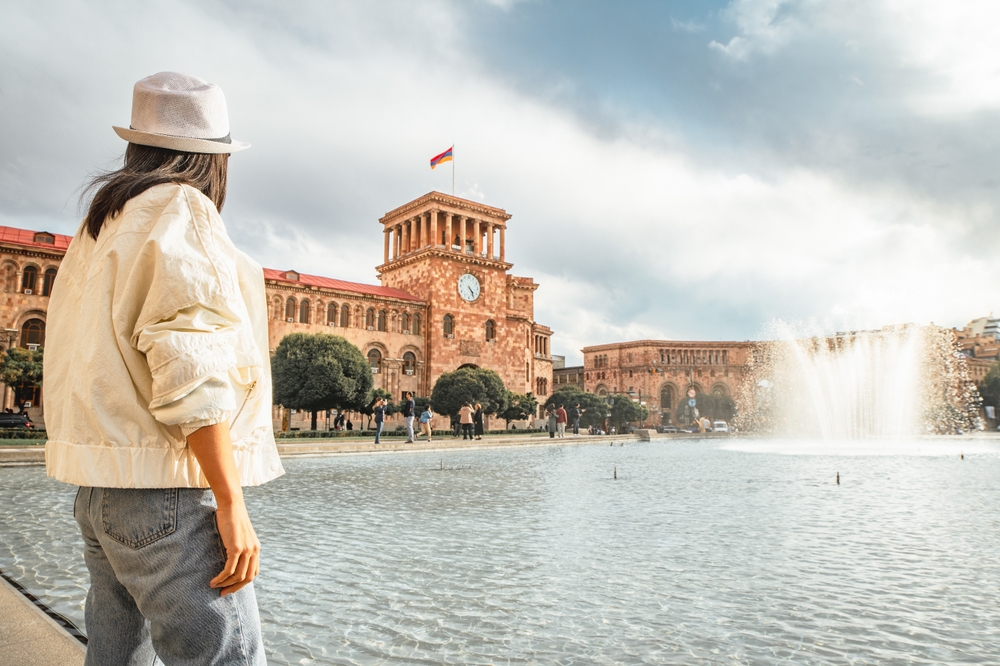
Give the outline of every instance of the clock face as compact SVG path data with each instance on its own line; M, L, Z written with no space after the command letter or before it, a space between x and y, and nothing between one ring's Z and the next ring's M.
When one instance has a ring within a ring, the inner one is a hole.
M470 302L475 301L480 295L481 287L478 279L473 274L463 274L458 280L458 292L463 299Z

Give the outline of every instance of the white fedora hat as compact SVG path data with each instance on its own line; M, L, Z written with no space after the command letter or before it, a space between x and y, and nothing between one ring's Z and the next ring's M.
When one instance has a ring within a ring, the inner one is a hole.
M248 148L250 144L231 140L227 106L222 89L195 76L172 72L161 72L138 81L134 86L130 128L112 127L120 137L132 143L195 153L232 153Z

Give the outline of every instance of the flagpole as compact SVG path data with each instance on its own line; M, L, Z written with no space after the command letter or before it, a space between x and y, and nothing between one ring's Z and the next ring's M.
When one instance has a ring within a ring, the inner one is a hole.
M452 183L453 187L452 188L453 192L452 193L455 197L455 162L454 147L453 143L452 150L452 156L453 174Z

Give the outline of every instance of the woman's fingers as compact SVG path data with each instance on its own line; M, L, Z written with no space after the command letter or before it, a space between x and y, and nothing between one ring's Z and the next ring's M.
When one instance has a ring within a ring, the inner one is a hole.
M226 585L221 591L221 596L225 596L233 593L241 589L252 582L259 572L259 554L255 553L247 558L240 558L246 560L246 566L242 580Z

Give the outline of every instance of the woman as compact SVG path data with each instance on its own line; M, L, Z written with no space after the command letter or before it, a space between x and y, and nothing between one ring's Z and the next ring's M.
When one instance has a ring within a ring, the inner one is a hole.
M424 408L419 418L421 432L427 436L427 442L432 442L432 424L433 413L429 404L424 407Z
M473 418L475 438L477 440L481 440L484 433L484 417L482 407L480 403L476 403Z
M459 411L459 418L462 430L462 440L473 440L473 411L469 402L462 405Z
M262 484L284 473L273 441L266 302L262 268L234 247L219 216L226 195L228 155L249 145L231 141L225 99L221 89L196 77L166 72L143 79L134 86L131 129L114 128L128 142L123 168L95 178L97 191L63 261L50 301L44 368L48 435L46 458L48 475L80 487L75 504L91 580L85 611L89 640L86 664L152 663L155 652L164 663L263 664L265 660L252 581L259 571L259 543L245 505L241 486Z
M558 417L554 406L550 406L547 410L547 426L550 438L554 438L556 434Z

